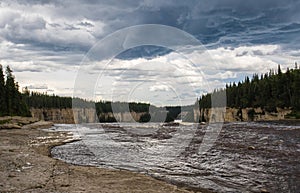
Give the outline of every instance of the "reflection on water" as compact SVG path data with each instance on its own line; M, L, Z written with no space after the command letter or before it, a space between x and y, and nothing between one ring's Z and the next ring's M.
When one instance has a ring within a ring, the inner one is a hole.
M188 125L184 126L161 126L157 124L102 124L70 125L57 125L52 129L64 131L72 131L75 136L80 136L83 140L52 148L52 156L70 163L82 165L89 165L137 171L176 184L184 185L193 188L203 188L218 192L261 192L263 188L271 192L296 192L300 190L300 126L292 126L269 123L226 123L223 127L218 139L210 150L203 154L198 152L201 142L206 130L205 126Z

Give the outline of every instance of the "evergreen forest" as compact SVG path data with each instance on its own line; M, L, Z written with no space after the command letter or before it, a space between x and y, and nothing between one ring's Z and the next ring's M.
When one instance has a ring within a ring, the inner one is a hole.
M223 92L226 92L227 102L226 107L239 108L255 108L260 107L264 110L270 112L276 112L276 107L283 108L291 108L295 114L299 114L300 108L300 69L298 69L296 64L294 69L287 69L285 73L282 72L280 65L278 65L277 71L271 70L267 73L259 75L255 73L251 78L247 77L242 81L237 83L233 82L233 83L226 84L226 88L222 89L216 90L212 93L207 94L203 95L198 99L199 107L200 109L205 108L210 108L212 104L211 103L211 98L213 94L217 95ZM215 107L218 105L214 105Z
M197 101L200 109L207 108L211 108L211 99L212 95L216 95L226 92L227 99L226 103L214 104L214 106L220 106L225 105L234 108L255 108L260 107L264 110L270 112L276 112L276 108L291 108L295 116L299 119L300 105L300 70L297 66L293 69L288 69L283 73L279 64L277 71L271 70L267 73L259 75L255 73L251 78L247 77L242 81L226 84L226 87L201 96ZM99 117L101 113L116 112L125 112L129 111L140 112L147 112L141 119L142 122L146 122L150 119L149 108L158 111L164 110L146 103L130 102L116 102L102 101L94 102L78 98L55 96L57 95L48 95L47 93L31 92L26 88L21 92L10 67L6 66L5 71L0 64L0 116L31 116L29 108L72 108L72 104L82 108L94 107ZM166 107L168 112L166 121L173 121L181 111L180 107Z

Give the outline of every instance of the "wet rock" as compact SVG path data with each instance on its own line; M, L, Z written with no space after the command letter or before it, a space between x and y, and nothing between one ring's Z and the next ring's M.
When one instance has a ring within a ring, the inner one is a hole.
M261 188L261 193L270 193L268 190L263 188L262 190Z
M282 140L280 140L276 142L278 143L276 144L281 144L285 141Z
M69 184L62 184L59 186L64 187L69 187L71 185Z
M11 178L15 177L17 176L13 174L9 174L8 177Z
M152 137L155 139L160 139L158 140L167 139L173 138L171 137L173 136L167 133L163 133L159 134L154 134Z
M262 141L263 140L267 140L268 139L267 135L266 137L263 137L258 140Z
M171 126L179 126L179 123L175 122L171 122L169 123L165 123L162 125L168 127Z
M152 138L161 140L162 139L168 139L172 138L172 137L171 133L176 131L176 129L171 127L162 127L158 129L155 134L152 135Z

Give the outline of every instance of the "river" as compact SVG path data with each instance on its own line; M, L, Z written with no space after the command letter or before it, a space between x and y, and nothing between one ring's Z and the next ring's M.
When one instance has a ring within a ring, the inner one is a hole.
M165 126L153 123L143 124L126 123L102 124L85 124L77 125L57 124L50 130L72 132L75 137L81 138L81 140L52 148L52 156L69 163L80 165L88 165L116 169L124 169L145 174L180 186L184 186L196 190L208 190L214 192L226 193L241 192L260 192L264 191L281 193L286 192L297 193L300 189L300 126L296 124L245 122L247 123L225 123L212 147L206 152L199 152L199 148L206 131L207 126L198 126L194 124L177 126L173 125Z

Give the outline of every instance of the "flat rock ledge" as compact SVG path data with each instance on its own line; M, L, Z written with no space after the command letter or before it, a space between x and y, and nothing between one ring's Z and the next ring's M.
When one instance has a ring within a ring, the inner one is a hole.
M0 127L0 129L21 129L22 127L17 124L5 123L6 124L1 124Z
M30 117L11 116L6 116L4 117L0 117L0 129L29 129L46 128L50 127L54 124L51 122L43 121L39 121L38 119Z
M53 122L43 121L39 121L31 124L25 125L21 128L24 129L35 129L40 128L38 129L48 128L54 125Z

